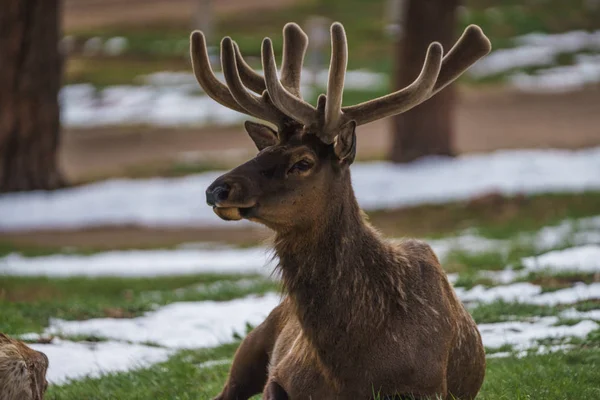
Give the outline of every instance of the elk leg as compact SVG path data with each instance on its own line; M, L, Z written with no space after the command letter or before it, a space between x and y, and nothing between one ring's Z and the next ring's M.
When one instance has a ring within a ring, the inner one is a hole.
M249 333L247 337L243 340L235 355L228 379L220 395L214 398L214 400L241 400L248 399L256 394L261 393L267 381L268 375L268 367L270 355L280 330L280 326L281 305L272 311L268 318L261 324Z
M289 396L283 387L274 381L270 381L265 388L263 398L263 400L289 400Z

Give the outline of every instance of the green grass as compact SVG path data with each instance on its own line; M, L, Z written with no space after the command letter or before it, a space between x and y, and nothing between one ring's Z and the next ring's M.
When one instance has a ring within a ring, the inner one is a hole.
M167 362L155 365L149 368L127 373L112 374L99 379L83 379L64 386L50 386L46 399L52 400L75 400L116 399L123 400L132 399L199 400L209 399L220 391L228 371L230 365L223 365L210 368L198 368L198 364L212 360L231 359L239 343L233 343L216 348L191 351L180 351Z
M434 238L457 233L469 229L472 233L493 239L512 239L522 233L532 233L546 226L556 225L565 220L600 215L600 191L590 191L581 193L542 194L529 196L517 196L511 197L497 196L484 200L474 199L465 201L442 204L422 205L390 210L372 211L368 213L370 220L388 236L397 237L429 237ZM527 253L529 249L525 245L521 253ZM514 248L515 255L521 250Z
M553 307L542 305L537 305L503 301L499 300L491 303L483 304L479 304L469 310L474 319L478 324L485 323L490 323L503 322L513 320L521 320L536 317L552 316L557 315L562 311L562 307Z
M348 37L349 53L349 69L362 68L391 74L394 56L393 42L384 30L385 0L366 1L360 0L304 0L288 8L267 11L234 13L218 17L213 44L218 44L218 39L226 35L236 40L253 66L259 66L260 44L265 36L272 37L277 55L281 53L282 38L281 30L286 22L293 21L303 24L310 15L321 15L344 23ZM138 74L167 69L184 70L190 71L188 40L192 27L186 23L175 24L171 22L140 25L108 26L98 29L67 32L83 39L98 36L106 39L115 36L127 37L129 45L127 55L122 57L93 59L87 62L79 60L78 68L68 65L67 82L87 81L99 85L132 83L137 69ZM467 12L460 12L456 32L460 33L468 24L479 24L490 38L495 49L513 46L511 39L515 36L533 32L557 33L578 29L594 30L600 28L600 13L584 9L584 0L549 0L541 2L487 1L467 0L464 5ZM499 81L502 77L490 77L483 81L491 83ZM123 69L117 68L122 61ZM567 55L560 59L566 61ZM471 82L465 77L464 82Z
M41 246L20 246L16 244L9 240L0 240L0 257L6 256L12 253L19 253L25 256L30 257L45 256L60 253L66 253L70 252L62 248L58 248ZM73 252L80 254L88 253L85 250L79 249L73 249Z
M504 269L508 263L507 257L504 252L494 251L474 252L461 250L454 250L449 253L446 259L445 266L449 272L461 272L470 273L482 270L489 270L496 271Z
M600 398L600 349L592 349L590 350L579 350L566 353L555 353L544 355L529 356L520 359L512 358L498 358L488 360L487 372L486 377L479 399L484 400L542 399L565 400L584 400Z
M0 331L12 334L42 331L50 318L81 319L110 316L133 317L159 306L178 301L227 300L250 294L278 290L278 285L258 276L204 274L191 276L147 278L37 278L0 276ZM500 270L510 263L517 265L521 257L534 255L536 251L530 244L516 239L545 226L560 222L567 217L579 218L600 214L600 192L567 195L542 195L529 198L496 198L492 204L473 202L419 207L382 213L371 219L383 221L386 215L390 224L420 224L435 236L440 237L442 232L458 232L466 227L454 223L453 211L466 219L476 231L494 238L507 239L507 248L477 253L456 250L449 255L448 267L460 274L459 282L468 287L481 283L493 284L476 276L481 270ZM489 359L485 383L478 399L600 399L600 328L582 339L572 338L540 340L539 345L568 344L574 346L573 350L565 353ZM210 399L220 391L229 370L229 364L199 368L199 364L213 360L231 360L239 341L218 348L180 351L165 362L138 370L112 374L99 379L83 379L61 386L51 386L46 398L54 400L97 399ZM581 311L599 309L598 299L575 304L552 307L499 301L472 307L470 311L478 324L559 315L563 309L574 307ZM569 272L553 274L543 271L529 274L525 279L540 285L546 290L558 289L579 281L590 283L596 278L592 275ZM105 338L90 336L69 336L68 340L98 342ZM46 254L53 249L22 248L32 256ZM559 325L571 325L578 323L578 319L559 319ZM6 253L18 250L14 245L4 244L0 249ZM495 349L485 349L490 353L513 350L510 345Z
M74 382L64 386L51 386L46 397L52 400L90 399L88 400L117 399L123 400L148 398L159 399L203 400L211 398L219 393L225 381L229 368L228 364L205 368L198 368L198 364L211 360L231 359L238 344L231 344L212 349L180 352L165 363L155 365L149 368L125 373L112 374L99 379L86 379ZM529 399L547 399L584 400L600 398L600 348L579 349L566 353L555 353L543 355L533 355L518 359L513 357L488 359L486 378L478 399L488 400Z
M220 275L207 274L187 276L170 276L154 278L32 278L3 276L0 280L0 332L15 334L31 332L41 332L48 324L49 318L77 320L108 316L125 318L137 316L156 307L177 301L195 301L210 300L225 301L255 293L259 294L279 289L277 284L256 276ZM238 285L240 279L249 280L243 285Z

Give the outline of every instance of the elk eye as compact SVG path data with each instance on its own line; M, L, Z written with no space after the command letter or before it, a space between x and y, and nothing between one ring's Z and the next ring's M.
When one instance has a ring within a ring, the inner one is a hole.
M311 162L305 159L304 159L297 162L289 169L288 173L300 172L304 172L309 170L313 166Z

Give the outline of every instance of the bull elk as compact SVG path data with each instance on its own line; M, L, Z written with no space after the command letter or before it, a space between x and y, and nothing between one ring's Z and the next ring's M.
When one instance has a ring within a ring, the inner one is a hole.
M249 121L244 126L260 152L256 157L215 180L206 191L207 204L224 220L248 220L263 224L275 231L274 248L286 296L264 321L247 336L236 352L227 382L217 399L227 400L246 399L262 391L264 399L369 399L379 392L383 397L403 396L474 399L482 384L485 372L485 357L480 335L476 325L457 297L431 248L423 242L410 240L394 245L385 241L369 223L357 203L351 184L350 168L356 153L356 126L404 112L427 100L448 85L491 49L491 44L478 26L469 26L452 49L443 57L442 46L436 41L429 46L420 75L406 88L382 97L356 105L341 107L347 60L347 42L343 26L337 22L331 26L332 48L327 93L319 97L316 107L302 99L300 91L301 70L308 39L298 25L289 22L283 29L284 40L282 66L278 77L271 39L265 38L262 44L262 62L264 77L256 73L244 60L236 43L226 36L221 43L221 61L226 84L221 83L212 72L203 34L197 30L191 34L191 54L195 76L206 93L223 106L274 124L276 128Z
M43 400L48 384L46 378L46 374L48 366L48 359L45 354L34 350L23 343L0 333L0 400Z

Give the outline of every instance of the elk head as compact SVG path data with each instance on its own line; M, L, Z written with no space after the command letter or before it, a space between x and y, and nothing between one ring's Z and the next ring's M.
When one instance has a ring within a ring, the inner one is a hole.
M452 82L474 63L490 51L491 45L479 27L470 25L449 53L443 57L442 46L436 41L429 46L420 75L407 87L385 96L356 105L341 107L347 60L347 42L343 26L335 22L331 27L332 49L327 90L327 94L319 97L316 107L303 100L300 93L300 80L302 65L308 42L307 37L298 25L289 22L283 29L284 40L282 66L278 78L272 43L268 37L262 42L262 62L264 77L256 73L244 60L236 43L226 36L221 43L221 62L227 86L217 79L211 69L203 34L197 30L191 34L191 54L195 76L206 93L223 106L274 124L276 128L249 121L245 123L245 128L259 150L256 157L215 180L206 191L207 202L223 220L238 220L244 218L262 223L276 230L301 226L319 218L331 202L332 197L350 191L349 167L353 162L356 151L356 126L404 112L427 100Z

